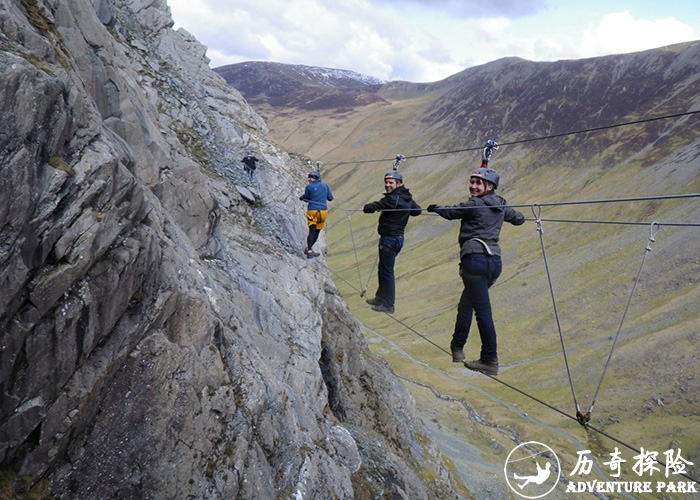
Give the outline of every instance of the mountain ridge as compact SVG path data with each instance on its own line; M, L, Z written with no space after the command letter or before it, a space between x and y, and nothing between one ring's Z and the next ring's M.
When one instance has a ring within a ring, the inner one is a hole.
M376 103L385 108L401 108L400 104L425 102L423 108L413 110L399 122L400 128L393 135L403 134L393 152L374 141L381 148L369 158L393 157L398 152L419 154L460 149L466 145L476 148L488 137L503 142L517 141L618 123L648 117L650 112L672 114L683 111L682 107L656 102L655 96L679 92L691 99L698 69L698 42L689 42L649 51L579 60L536 63L517 58L507 58L464 70L441 81L430 83L388 82L370 91L323 91L314 83L314 107L298 97L305 89L280 87L278 99L256 100L260 90L242 91L266 120L274 138L289 149L327 162L352 160L354 153L343 158L327 158L327 152L308 146L317 136L341 129L354 130L367 114L379 116L385 111L371 109ZM314 131L314 117L305 116L305 112L334 117L329 126L321 124ZM582 159L586 160L611 147L610 141L594 146ZM602 108L588 110L578 96L584 96L592 102L607 101ZM676 91L664 87L666 78L679 78ZM401 142L412 141L416 133L426 136L415 145L404 147ZM545 145L538 154L552 159L557 154ZM227 82L236 88L240 82L229 75ZM256 90L256 79L252 76L246 83ZM647 109L629 109L630 102L636 106L645 105ZM655 134L655 123L645 127ZM367 102L357 96L370 96ZM680 97L673 102L684 102Z
M376 95L376 90L383 84L381 80L347 70L265 62L246 62L213 69L226 80L235 84L250 102L271 102L278 106L299 106L305 110L324 109L329 106L336 108L370 104L382 101Z

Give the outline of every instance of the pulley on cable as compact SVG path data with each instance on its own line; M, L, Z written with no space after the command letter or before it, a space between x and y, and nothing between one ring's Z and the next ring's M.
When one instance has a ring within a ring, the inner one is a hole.
M496 141L490 139L486 141L482 150L482 159L481 168L486 168L494 152L498 150L499 146Z
M315 162L316 168L314 169L320 173L321 171L322 162L318 161ZM307 160L306 163L307 167L310 169L314 168L313 167L311 160Z
M399 154L395 157L394 161L393 168L394 171L398 171L399 169L400 164L406 159L404 155Z

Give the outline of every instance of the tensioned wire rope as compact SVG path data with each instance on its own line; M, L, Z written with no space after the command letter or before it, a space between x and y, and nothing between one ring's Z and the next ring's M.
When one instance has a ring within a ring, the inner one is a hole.
M526 204L510 204L505 206L513 208L557 206L610 203L663 200L693 198L700 198L700 193L686 194L614 199L561 202ZM355 261L361 290L357 291L364 297L375 266L379 256L375 256L374 264L370 266L366 280L362 280L359 267L359 262L352 224L351 213L363 211L359 209L352 209L337 207L332 207L329 211L337 210L345 212L350 228L352 244L352 250L355 256ZM534 221L558 223L571 223L613 225L650 226L651 222L637 221L574 219L566 219L530 218L526 217L525 221ZM700 223L686 223L654 221L660 227L700 227ZM460 207L465 210L483 209L488 207ZM350 283L338 273L332 271L343 281L348 284ZM386 209L387 212L396 211L406 211L406 209ZM420 215L439 217L437 214L423 213ZM344 200L338 200L349 204L362 205L357 203Z
M580 201L525 205L509 205L512 206L531 206L539 234L557 323L563 354L565 359L567 372L576 410L576 417L571 416L555 407L513 386L502 380L487 374L490 378L515 391L569 418L576 420L585 428L590 429L638 453L641 451L605 432L590 425L590 417L592 412L613 354L617 341L625 320L645 263L656 234L662 225L682 227L700 227L700 223L670 223L627 221L558 220L553 218L551 222L569 222L644 225L650 226L649 233L649 238L645 249L645 253L619 326L593 398L587 414L582 414L577 400L558 315L556 302L544 243L541 213L542 206L552 206L575 205L598 203L610 203L666 199L693 198L700 197L700 193L691 194L669 195L662 196ZM396 322L442 351L449 355L450 353L427 337L394 316L387 314ZM344 282L363 296L367 287L360 291L337 273L326 266L332 274L339 276ZM696 479L682 472L677 473L700 484ZM664 462L654 458L655 462L669 469ZM358 266L357 252L353 237L353 250L356 255L356 261ZM483 208L487 207L462 207L466 210ZM347 217L351 224L350 210L346 210Z
M369 269L367 278L364 284L360 273L360 267L352 223L352 212L359 210L355 210L345 209L337 207L333 207L328 211L337 210L344 211L348 222L350 235L352 244L352 248L355 258L358 276L358 281L361 287L360 296L364 297L375 266L377 265L378 259L378 253L375 257L374 264ZM346 200L342 200L338 199L338 201L355 205L362 206L362 204Z
M632 197L608 199L555 202L549 202L529 204L509 204L504 206L513 208L548 207L556 207L576 205L619 203L696 198L700 198L700 193L688 193L684 194L639 197ZM329 211L337 210L344 211L350 226L350 232L358 275L358 280L361 287L360 294L364 297L374 266L370 267L367 279L364 283L360 275L359 264L351 217L352 212L363 212L363 210L337 207L332 207ZM615 225L636 225L649 226L651 222L631 221L619 221L568 219L525 218L531 221L566 223L600 224ZM700 227L700 223L680 223L655 221L658 226L681 227ZM488 208L475 206L473 207L461 207L464 211ZM336 200L353 205L361 206L362 204L346 200ZM408 209L385 209L384 212L405 211ZM440 217L436 214L423 213L420 215ZM374 265L376 265L377 256Z
M559 202L527 204L510 204L504 206L513 208L536 207L558 207L570 205L578 205L649 201L695 198L700 198L700 193L688 193L683 194L640 197ZM359 290L360 296L364 297L373 271L379 256L375 256L374 265L369 268L367 279L364 283L360 275L359 262L352 224L351 212L363 212L363 209L353 209L334 207L329 210L337 210L344 211L350 226L352 245L361 290ZM562 223L571 223L617 225L632 225L649 226L652 222L634 221L619 221L580 219L558 219L536 218L526 218L527 221ZM659 228L663 226L672 227L700 227L700 223L686 223L655 221ZM464 210L482 209L486 207L473 206L475 207L460 207ZM385 212L404 211L408 209L386 209ZM342 202L357 205L361 204L345 200L337 200ZM436 214L424 213L420 215L440 217ZM345 283L349 282L336 273Z
M700 113L700 110L692 111L647 118L615 124L605 125L601 126L554 134L498 143L499 146L509 146L569 136L623 127L656 121L695 115ZM482 150L483 146L444 151L403 156L399 155L402 160L409 159L413 159ZM394 158L387 158L351 161L331 162L325 163L326 166L331 165L363 164L390 161L396 161L398 157Z
M599 382L588 411L585 415L581 413L576 394L572 377L559 316L544 240L544 231L541 216L542 211L541 206L533 206L532 209L540 239L544 263L548 280L558 332L560 340L567 373L572 393L573 400L576 407L576 417L580 424L585 425L589 421L605 375L609 366L616 345L625 320L629 310L631 302L640 279L643 267L652 245L655 240L655 236L659 229L657 221L650 224L650 230L648 242L646 246L642 263L635 279L634 284L619 326L615 336Z
M622 203L652 201L671 200L694 198L700 198L700 193L678 193L680 194L637 197L631 197L574 201L552 202L540 202L521 204L507 204L502 207L519 208L530 208L534 206L545 207L556 207L578 205ZM675 223L665 223L664 225L700 226L700 223L685 223L681 224ZM489 207L475 206L466 207L458 207L464 210L477 210ZM410 209L385 209L384 211L410 211ZM361 212L364 210L359 209L341 209L350 212ZM616 224L621 222L615 221L598 221L607 223ZM648 222L637 222L637 224L648 225ZM586 222L584 221L572 220L572 222ZM562 220L562 222L569 222L569 220ZM437 216L437 214L427 214Z

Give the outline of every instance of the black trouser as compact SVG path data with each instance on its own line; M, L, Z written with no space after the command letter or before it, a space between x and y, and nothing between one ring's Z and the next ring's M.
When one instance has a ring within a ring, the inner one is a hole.
M321 231L314 225L313 226L309 226L309 233L307 239L307 248L311 249L316 242L319 236Z

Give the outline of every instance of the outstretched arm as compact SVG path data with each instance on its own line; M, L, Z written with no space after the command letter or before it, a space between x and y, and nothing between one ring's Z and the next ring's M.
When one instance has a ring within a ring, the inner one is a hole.
M517 226L518 225L522 225L525 221L524 215L520 212L510 207L506 207L504 219L505 221Z
M459 219L466 218L473 209L474 204L467 201L454 206L444 206L432 204L428 206L427 211L435 213L448 220Z
M422 212L422 208L413 200L412 199L410 211L410 216L417 216L421 214Z

